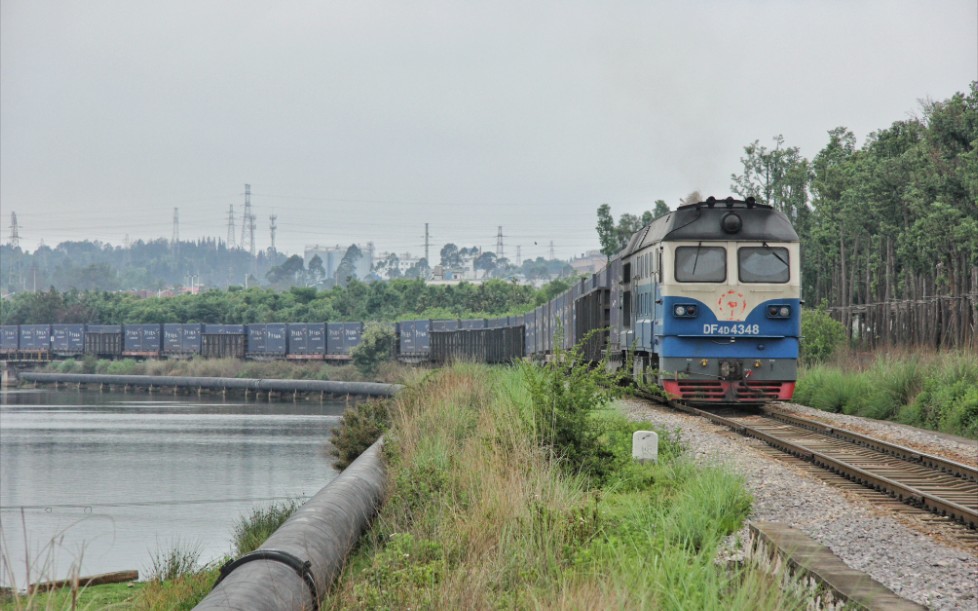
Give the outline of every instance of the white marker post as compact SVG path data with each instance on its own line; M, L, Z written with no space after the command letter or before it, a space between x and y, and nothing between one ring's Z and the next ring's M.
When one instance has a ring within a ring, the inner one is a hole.
M653 431L637 431L633 433L632 454L634 459L644 462L646 461L657 462L658 450L658 435Z

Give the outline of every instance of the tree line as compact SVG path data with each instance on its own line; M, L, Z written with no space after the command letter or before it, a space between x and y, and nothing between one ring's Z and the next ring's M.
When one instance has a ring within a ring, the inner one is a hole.
M165 298L142 298L130 293L70 290L62 292L52 289L35 293L19 293L5 300L0 316L0 324L81 323L99 324L196 322L209 323L368 321L388 321L429 318L497 317L525 313L570 287L570 280L558 279L540 288L492 279L481 284L463 283L454 286L430 285L421 280L398 279L388 282L364 283L353 279L344 287L337 286L325 291L307 287L293 287L285 291L255 287L249 288L233 287L228 290L208 290L196 295L189 294Z

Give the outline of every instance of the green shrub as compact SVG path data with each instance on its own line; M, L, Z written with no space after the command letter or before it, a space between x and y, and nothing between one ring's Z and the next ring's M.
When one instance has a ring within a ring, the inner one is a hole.
M808 309L802 311L800 354L801 361L806 364L813 364L822 363L829 359L846 341L846 331L844 326L828 314L826 304L824 300L815 310Z
M867 370L861 372L858 364L820 365L801 367L794 397L797 402L828 411L839 412L877 419L895 420L911 425L970 437L978 439L978 363L971 354L937 354L883 355L877 358Z
M910 404L902 409L897 417L901 422L974 438L978 438L978 362L969 355L946 355L928 368L921 390Z
M360 344L353 349L352 354L353 363L362 374L366 376L375 375L381 363L388 361L393 357L396 344L396 336L391 326L379 323L367 323L362 335Z
M258 549L274 531L278 529L302 504L299 499L292 499L287 501L277 502L267 505L254 508L249 516L242 516L235 525L233 531L233 536L235 555L239 557Z
M335 457L334 465L337 469L342 470L351 463L365 450L377 440L390 425L390 417L387 400L370 400L358 403L344 411L340 424L332 430L330 454Z
M620 393L618 373L608 373L602 363L593 368L584 358L579 344L569 351L556 348L552 359L541 366L523 362L519 365L531 398L533 425L538 443L549 451L552 457L561 461L562 465L572 473L581 473L602 479L610 473L609 463L614 459L613 451L602 441L603 423L595 415ZM554 346L561 346L562 340L559 331L554 340Z

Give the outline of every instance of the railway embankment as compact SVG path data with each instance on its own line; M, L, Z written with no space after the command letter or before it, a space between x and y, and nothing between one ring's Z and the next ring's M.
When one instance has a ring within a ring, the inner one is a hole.
M750 499L739 477L728 469L695 465L679 436L661 427L658 463L639 463L631 460L631 433L651 426L646 423L631 423L609 405L611 394L589 373L562 366L503 368L463 365L435 372L420 386L406 389L390 402L390 427L384 438L388 475L387 502L323 605L328 608L519 608L545 606L592 608L698 608L775 609L804 607L810 595L803 587L786 587L760 567L716 562L727 535L737 531L749 511Z

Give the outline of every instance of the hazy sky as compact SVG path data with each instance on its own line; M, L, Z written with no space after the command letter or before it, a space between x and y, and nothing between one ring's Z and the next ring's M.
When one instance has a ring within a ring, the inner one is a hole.
M4 0L0 6L0 233L8 240L11 212L16 212L24 247L84 239L108 241L171 236L174 207L179 208L180 238L226 237L228 205L234 204L239 239L245 182L251 184L258 248L269 246L269 214L278 215L277 248L296 253L306 245L373 241L379 250L423 252L424 222L430 223L434 257L446 241L495 249L497 226L503 226L506 256L547 256L550 241L561 258L596 247L595 209L609 202L615 215L647 209L659 198L673 206L691 190L726 197L745 145L757 139L769 146L778 133L810 159L826 144L828 129L847 125L859 138L919 112L921 99L943 100L978 79L978 2L974 0L787 0L539 2L250 1Z

